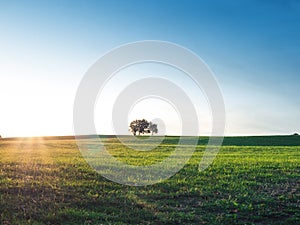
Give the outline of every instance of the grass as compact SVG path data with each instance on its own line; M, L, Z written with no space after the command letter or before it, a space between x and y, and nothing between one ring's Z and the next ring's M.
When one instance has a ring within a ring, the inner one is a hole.
M65 138L5 139L0 142L0 224L300 224L299 196L300 176L300 137L294 136L277 136L273 137L233 137L225 138L224 145L212 165L201 173L197 169L207 142L207 138L201 138L193 156L181 171L169 179L157 184L143 187L124 186L107 180L93 170L85 161L72 138ZM154 163L168 156L174 149L178 141L178 137L168 137L154 151L146 152L137 152L125 147L114 137L101 137L112 154L120 160L133 165L142 165ZM124 137L130 142L130 137ZM88 141L93 143L93 138Z

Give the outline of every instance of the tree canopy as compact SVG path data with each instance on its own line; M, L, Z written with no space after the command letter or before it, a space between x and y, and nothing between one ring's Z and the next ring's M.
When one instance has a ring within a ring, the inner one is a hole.
M145 119L137 120L139 119L132 121L129 126L130 130L130 131L133 135L142 134L147 134L151 133L153 136L153 133L158 133L158 131L157 124L150 122L149 122Z

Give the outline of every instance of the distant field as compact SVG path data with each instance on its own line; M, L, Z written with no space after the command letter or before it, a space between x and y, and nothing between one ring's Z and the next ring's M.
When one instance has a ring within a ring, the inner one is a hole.
M197 169L207 142L207 137L200 138L196 151L186 166L178 173L164 182L144 187L137 187L125 186L111 182L95 172L83 159L73 137L58 137L7 139L0 140L0 224L300 224L300 136L267 136L265 137L228 137L224 139L224 144L214 162L207 170L200 172ZM100 136L111 153L120 160L136 165L141 165L155 162L168 156L174 149L178 141L178 137L167 137L161 145L151 152L137 152L122 146L118 139L112 136ZM132 138L124 136L127 140Z

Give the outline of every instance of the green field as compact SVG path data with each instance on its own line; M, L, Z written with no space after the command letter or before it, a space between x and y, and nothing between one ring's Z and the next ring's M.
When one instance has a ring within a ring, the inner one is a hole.
M85 161L72 138L40 138L6 139L0 140L0 224L300 224L299 190L300 182L300 136L274 136L272 137L229 137L224 139L224 144L212 165L206 170L199 172L198 167L207 142L207 138L200 138L195 154L181 171L169 179L154 185L140 187L126 186L109 181L93 170ZM114 137L107 136L102 138L110 152L121 161L136 165L150 164L166 157L173 151L178 141L178 137L169 137L159 146L151 152L137 152L125 147Z

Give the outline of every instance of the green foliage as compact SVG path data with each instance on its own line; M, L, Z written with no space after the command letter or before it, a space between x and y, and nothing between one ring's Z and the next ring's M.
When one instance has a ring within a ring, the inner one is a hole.
M27 139L1 140L0 145L0 224L300 224L299 203L300 146L283 146L290 141L289 137L280 137L274 138L272 143L281 143L282 146L248 146L243 142L250 143L255 142L249 138L238 138L225 139L226 147L224 145L213 163L206 171L199 172L197 169L206 145L199 144L193 156L184 168L170 179L154 185L143 187L135 187L125 186L111 182L95 172L85 161L78 150L74 140L62 139ZM120 160L136 165L144 165L154 163L162 160L172 152L178 142L178 137L167 137L160 146L149 152L139 152L123 147L119 140L113 137L102 137L102 140L113 155ZM123 136L130 141L134 144L134 138ZM205 143L206 138L200 138L199 143ZM94 140L89 138L92 145Z
M149 122L145 119L141 119L143 120L135 120L130 123L129 128L130 126L130 131L134 136L138 133L139 134L152 133L158 133L158 131L157 124L151 123L153 122Z

